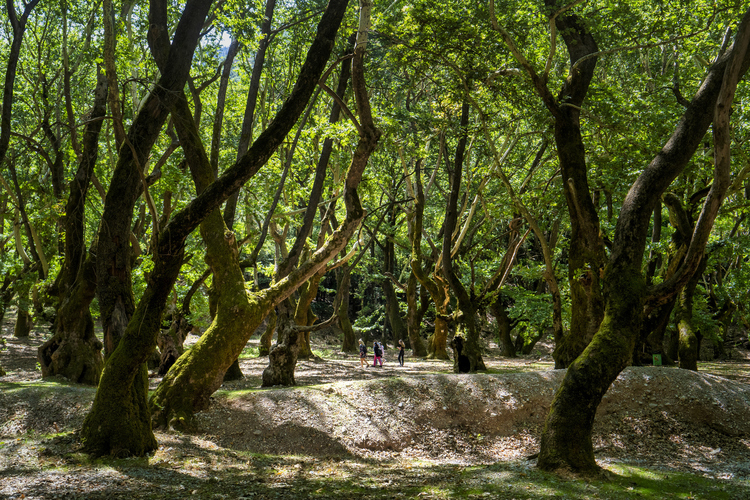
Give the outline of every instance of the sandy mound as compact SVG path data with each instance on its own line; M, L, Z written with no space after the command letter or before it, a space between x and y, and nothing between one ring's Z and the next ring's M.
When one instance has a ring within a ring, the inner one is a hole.
M353 455L374 458L390 457L402 453L434 460L479 463L521 458L537 453L539 434L553 395L565 373L552 371L496 375L430 375L355 382L343 382L301 389L257 390L216 398L210 410L197 416L200 427L224 446L264 453L284 453L314 455ZM622 372L600 405L594 431L594 440L600 459L609 460L628 455L657 464L672 465L687 460L692 466L708 468L732 461L738 468L746 467L750 458L750 442L745 424L750 418L750 389L744 384L705 374L669 368L631 367Z

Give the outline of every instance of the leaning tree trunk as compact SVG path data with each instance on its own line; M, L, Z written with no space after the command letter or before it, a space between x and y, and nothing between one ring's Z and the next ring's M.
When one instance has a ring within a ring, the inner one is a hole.
M133 383L141 372L145 374L144 363L154 348L164 308L181 266L187 237L201 221L214 211L233 192L253 176L278 148L304 109L329 59L337 31L346 8L347 0L331 0L319 23L316 37L308 51L306 62L301 68L297 83L276 117L245 156L184 208L173 215L169 223L162 230L154 250L154 267L136 311L120 344L106 363L92 409L85 420L81 435L86 450L98 455L110 453L122 449L141 456L156 446L151 429L151 420L145 397L145 385L141 389ZM171 107L178 91L182 88L187 77L192 51L211 3L188 0L169 53L167 71L142 107L136 121L146 118L151 127L155 118L147 114L156 110L155 105ZM298 280L302 282L318 270L312 263L299 273ZM178 386L183 389L187 385L206 386L206 379L196 378ZM271 305L287 297L293 291L275 289L276 299ZM209 338L204 344L223 343L223 339ZM361 210L354 216L357 225L364 215ZM358 169L353 175L361 180L362 169ZM148 136L142 141L148 145L152 137ZM170 420L173 415L161 414L165 419ZM201 393L196 391L199 402ZM140 151L147 154L149 149Z
M130 235L133 210L136 200L145 187L141 175L135 175L147 162L148 157L178 95L187 80L195 47L206 16L211 6L212 0L188 0L183 10L162 76L144 101L128 133L128 145L121 148L105 202L98 238L97 261L97 291L105 337L105 348L109 347L109 353L92 408L85 420L80 435L86 450L94 455L121 454L143 455L156 448L147 401L148 375L145 363L153 350L161 323L161 316L173 284L178 274L184 252L184 240L188 234L179 234L171 241L158 243L154 257L154 269L136 310L132 292ZM166 16L166 7L153 4L150 14ZM183 231L192 230L199 220L192 225L184 224L179 229Z
M611 383L628 364L635 341L635 333L640 327L645 289L639 266L629 267L612 265L605 274L605 281L614 292L609 295L605 317L597 333L582 355L572 362L561 385L557 391L546 420L540 445L538 464L543 470L571 468L573 472L590 473L598 470L595 460L591 435L596 409Z
M669 140L634 183L623 203L617 223L611 257L604 274L605 315L598 331L587 348L570 366L555 396L546 420L540 446L538 465L543 470L565 469L585 474L599 473L593 454L592 431L595 414L603 396L630 358L641 324L647 293L649 302L658 305L667 301L690 280L698 266L716 216L729 183L729 113L738 81L750 64L746 56L750 37L750 8L741 21L734 44L710 69L700 88L682 116ZM674 277L647 291L644 277L641 273L647 235L652 212L663 192L683 170L699 145L713 120L715 153L714 182L699 217L684 264Z
M307 62L303 66L296 86L277 116L238 164L228 170L183 211L172 217L182 221L182 215L189 217L192 210L199 211L216 208L215 201L222 200L257 171L279 145L303 110L330 54L332 43L346 7L346 0L331 0L318 27L318 35L309 50ZM247 342L248 338L222 338L209 329L189 352L178 360L154 393L150 401L156 422L161 425L180 424L189 414L205 407L211 394L219 387L223 373ZM340 252L364 216L355 190L367 162L361 162L361 155L356 155L348 174L344 198L347 209L347 217L340 227L330 236L326 244L306 262L270 288L254 293L248 303L250 307L247 331L253 332L271 310L292 294L299 286L318 272L335 255ZM220 191L214 188L217 184L228 188ZM377 143L377 133L370 141ZM208 200L204 209L203 200Z

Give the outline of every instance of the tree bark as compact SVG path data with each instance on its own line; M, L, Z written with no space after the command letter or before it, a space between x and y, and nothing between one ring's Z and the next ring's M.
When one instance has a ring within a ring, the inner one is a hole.
M347 239L353 234L356 226L364 215L357 192L357 187L371 155L377 146L381 133L374 125L364 75L364 58L371 21L370 17L372 5L369 0L360 0L360 10L359 25L351 69L353 90L357 112L360 122L356 124L360 136L347 173L344 189L344 199L346 210L346 219L341 223L323 246L313 256L328 254L332 250L336 251L327 256L324 264L344 248L346 241L336 242L339 233ZM293 369L296 363L296 350L291 348L291 343L297 341L294 328L279 328L279 339L269 355L269 365L263 372L263 386L284 384L293 379ZM285 265L290 266L297 251L292 251ZM316 273L324 271L322 266L317 269ZM300 270L290 273L290 277ZM273 354L278 348L279 354ZM290 368L292 373L287 373Z
M394 343L397 344L398 340L407 338L407 327L401 315L399 301L396 294L393 283L390 277L394 274L396 266L396 258L395 245L392 234L386 234L383 249L383 274L387 276L382 281L383 294L385 301L386 316L393 336ZM388 220L390 227L395 227L397 220L397 210L396 206L391 206L388 215Z
M693 324L693 301L696 288L701 278L706 265L706 257L704 256L698 269L682 291L680 292L677 305L675 312L675 317L677 322L679 343L679 368L695 371L698 370L697 362L699 357L700 341Z
M425 201L420 165L422 160L416 162L415 172L413 212L408 219L408 231L412 247L411 251L410 264L412 271L422 286L426 288L435 305L436 314L433 332L428 341L427 354L428 359L439 359L446 360L450 359L447 350L448 324L445 318L448 313L449 296L447 284L438 273L439 265L435 270L431 278L423 267L423 257L421 248Z
M272 343L273 336L276 330L277 316L275 310L271 310L267 316L267 324L265 329L259 340L259 357L268 356L270 352Z
M98 155L98 140L106 110L107 88L106 78L99 72L93 108L83 135L83 148L76 176L70 183L68 200L66 205L65 234L65 258L59 288L59 304L55 325L55 334L39 348L38 355L43 377L62 375L75 382L90 385L98 384L103 364L101 352L103 344L94 336L93 321L89 309L90 304L94 297L96 288L95 259L90 257L85 265L85 207L88 190Z
M498 339L498 343L501 348L501 356L513 358L517 358L515 345L511 337L512 324L507 312L506 307L502 300L498 297L492 305L492 311L497 321L499 334Z
M710 70L706 78L677 125L672 137L636 180L623 203L617 223L611 256L604 275L605 316L593 340L580 356L574 360L554 398L544 426L538 465L543 470L567 469L584 474L597 474L599 470L594 458L591 434L595 414L602 397L623 368L628 364L642 322L643 310L647 295L660 291L648 291L642 271L642 263L651 215L662 193L684 168L701 142L711 122L728 124L723 119L729 108L738 79L746 70L750 62L746 56L750 30L750 9L743 16L734 45ZM700 231L698 223L691 246L694 252L705 249L706 236ZM707 198L703 211L717 210L717 204ZM715 177L720 177L722 167L717 157ZM726 145L721 139L717 142L715 129L715 144Z
M97 291L105 337L110 349L110 355L102 375L92 409L84 421L81 436L85 449L94 455L113 454L129 454L142 455L156 448L146 399L148 380L145 362L154 348L164 306L182 262L184 239L189 231L171 241L177 249L157 245L156 251L167 250L164 260L156 252L154 270L136 311L132 297L129 241L134 204L143 187L141 174L133 174L142 169L176 98L177 92L183 88L188 76L193 53L212 0L189 0L184 8L182 17L177 27L165 71L141 107L119 152L118 160L107 195L98 236L97 263ZM129 335L127 343L119 341ZM158 8L153 0L152 10Z
M346 8L346 0L337 0L329 3L318 28L318 35L311 46L294 90L275 118L239 162L227 170L184 209L174 215L162 238L166 238L169 229L180 235L186 235L196 222L205 217L264 164L280 144L304 109L330 55L335 35ZM154 421L161 425L178 425L194 411L205 407L210 396L220 384L221 376L246 344L248 338L222 338L207 330L196 345L178 360L152 396L150 403L154 411ZM353 231L363 216L355 191L343 196L351 210L343 229L334 233L327 245L285 279L270 288L254 293L248 301L249 306L247 331L252 333L270 310L293 293L298 286L316 273L334 255L344 246L349 236L346 231ZM364 165L355 165L349 175L360 179Z

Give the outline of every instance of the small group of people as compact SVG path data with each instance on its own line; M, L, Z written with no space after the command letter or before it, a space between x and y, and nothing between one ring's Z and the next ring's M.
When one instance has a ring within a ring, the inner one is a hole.
M384 347L380 342L374 341L373 346L374 355L373 362L373 366L383 366L383 355ZM367 357L367 348L362 339L359 339L360 367L364 367L368 366ZM404 364L404 359L405 345L403 340L399 339L398 344L399 351L398 358L399 363L402 367Z

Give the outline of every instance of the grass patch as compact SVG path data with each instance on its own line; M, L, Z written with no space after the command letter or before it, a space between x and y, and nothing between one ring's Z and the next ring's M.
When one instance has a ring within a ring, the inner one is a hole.
M258 358L260 355L259 348L256 346L246 346L243 350L239 356L239 359L243 359Z

